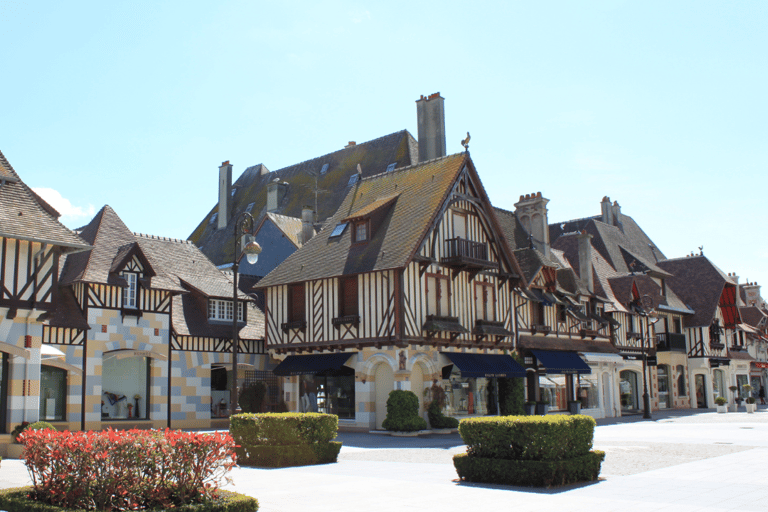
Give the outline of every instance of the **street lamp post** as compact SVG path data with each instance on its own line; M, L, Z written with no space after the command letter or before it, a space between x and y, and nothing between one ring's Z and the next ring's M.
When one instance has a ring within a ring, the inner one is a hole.
M238 270L240 261L244 255L250 264L255 264L262 250L252 234L254 222L253 216L244 211L237 219L234 225L235 233L234 247L233 279L232 344L232 381L230 393L230 407L231 415L236 414L238 406L237 376L238 370L237 358L239 341L238 336Z
M643 385L644 389L643 394L643 419L652 419L651 413L650 400L647 381L647 356L645 339L647 340L650 350L650 344L651 340L650 333L650 327L651 323L650 318L652 313L653 301L651 297L645 294L641 299L644 315L646 318L646 336L642 343L643 367Z

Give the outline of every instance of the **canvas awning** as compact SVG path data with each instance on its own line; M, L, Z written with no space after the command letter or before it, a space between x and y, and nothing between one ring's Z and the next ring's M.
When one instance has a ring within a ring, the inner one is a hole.
M351 357L357 354L357 352L343 352L341 353L298 355L292 355L285 358L272 372L276 375L281 376L321 374L322 373L339 371Z
M442 352L460 371L463 378L481 378L504 377L508 378L517 377L525 377L526 373L525 369L510 356L501 354L480 354L448 352Z
M565 351L531 350L531 352L536 358L540 365L543 366L547 374L588 374L592 372L589 366L576 352Z

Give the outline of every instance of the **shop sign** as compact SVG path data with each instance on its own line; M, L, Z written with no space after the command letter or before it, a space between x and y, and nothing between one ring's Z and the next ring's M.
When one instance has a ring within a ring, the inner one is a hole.
M658 364L657 356L648 356L646 361L648 366L657 366Z

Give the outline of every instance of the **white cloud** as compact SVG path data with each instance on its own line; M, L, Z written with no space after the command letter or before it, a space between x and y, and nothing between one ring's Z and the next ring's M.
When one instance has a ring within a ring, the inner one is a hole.
M367 20L371 20L371 13L367 10L358 10L350 13L351 19L354 23L360 23Z
M86 207L74 206L69 200L65 198L56 190L49 188L34 188L33 190L61 214L60 220L63 224L67 225L71 222L82 220L89 220L95 215L96 211L95 207L90 204Z

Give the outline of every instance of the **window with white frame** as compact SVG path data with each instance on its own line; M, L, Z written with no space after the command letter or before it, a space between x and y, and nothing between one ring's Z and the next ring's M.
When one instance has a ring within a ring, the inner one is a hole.
M135 272L123 272L122 275L125 279L127 283L127 287L123 291L123 307L128 308L137 308L137 298L138 276Z
M224 321L228 320L232 320L233 305L232 301L216 299L209 299L208 306L208 318L211 320L220 320ZM243 321L244 302L238 302L238 321Z

